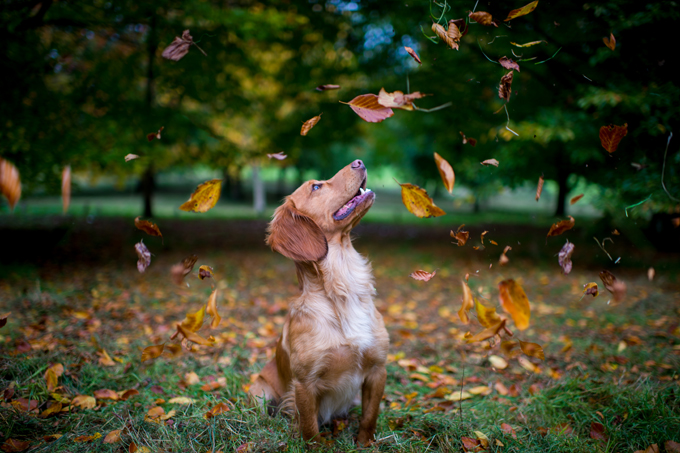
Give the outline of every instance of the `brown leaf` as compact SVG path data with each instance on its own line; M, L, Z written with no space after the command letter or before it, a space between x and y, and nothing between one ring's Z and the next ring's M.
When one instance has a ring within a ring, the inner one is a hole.
M118 429L120 430L114 430L108 433L105 437L103 441L103 443L109 444L121 442L121 436L122 430Z
M365 94L356 97L347 103L341 102L350 106L355 113L365 121L375 123L380 122L394 115L393 109L382 106L378 101L378 96L373 94Z
M432 25L432 29L434 33L452 49L458 50L459 46L458 42L459 42L462 35L455 21L451 20L448 24L448 30L445 30L443 26L439 24L433 23Z
M597 297L599 293L597 283L593 282L591 282L584 285L584 289L583 291L584 295L592 295L593 297Z
M320 85L316 87L316 90L319 91L336 90L341 88L340 85L330 84L326 84L324 85Z
M127 154L124 159L125 159L125 162L128 162L135 159L139 158L140 156L133 154Z
M498 335L500 331L504 329L507 319L502 317L499 322L487 328L482 331L471 337L466 339L466 343L471 343L483 341Z
M669 440L665 442L664 446L667 453L680 453L680 443Z
M633 453L660 453L660 448L659 450L658 444L653 444L649 446L644 450L638 450ZM665 450L669 453L673 453L673 450L669 450L667 446ZM667 441L666 446L667 444L672 441Z
M506 254L508 251L512 249L510 246L506 246L504 250L499 258L499 264L502 266L506 265L509 261L509 259Z
M495 159L487 159L480 163L485 166L494 165L492 166L498 167L500 162Z
M74 438L73 441L76 443L86 443L91 442L98 439L102 437L100 433L95 433L94 435L88 436L85 435Z
M464 225L463 223L457 230L455 234L451 229L450 234L450 236L458 241L457 244L459 246L464 246L469 238L469 232L461 229L465 226Z
M415 280L424 281L426 282L433 278L436 274L436 270L431 273L427 272L423 270L417 270L410 274L409 276Z
M70 166L65 166L62 172L62 185L61 187L62 195L63 213L65 214L68 210L70 204L71 194L71 170Z
M142 241L141 241L135 245L135 250L138 256L137 268L140 273L143 273L150 264L151 259L151 255L149 251Z
M460 133L463 138L463 143L464 145L468 143L470 143L471 146L474 147L476 146L477 140L473 138L467 138L465 134L461 131L460 132Z
M519 72L520 72L520 68L518 64L511 59L504 56L498 60L502 67L509 70L515 70Z
M12 312L7 312L7 313L0 315L0 328L4 327L6 325L7 321L8 318L11 313Z
M200 280L202 280L206 278L213 278L213 271L212 267L205 265L203 265L199 267L199 271L198 275Z
M163 352L165 343L161 344L147 347L142 351L142 359L141 357L142 362L158 358Z
M537 358L541 360L545 360L544 352L542 348L539 344L528 342L524 342L519 340L520 347L523 353L528 356Z
M557 223L552 225L547 235L547 237L555 236L560 235L569 230L573 228L575 224L575 220L572 216L568 216L570 220L563 220Z
M538 182L536 194L536 201L538 202L542 193L543 188L544 184L544 177L542 176L540 176Z
M221 318L217 311L217 288L211 294L207 303L206 308L206 313L212 317L211 328L215 328L218 327L221 321Z
M47 418L53 415L60 413L62 409L62 403L60 402L52 402L49 407L42 412L40 413L39 418Z
M320 121L322 113L308 120L302 125L300 134L302 135L300 136L306 136L311 129Z
M134 396L138 395L139 391L135 389L131 389L120 392L119 393L120 400L125 401Z
M111 400L115 401L119 399L119 395L115 391L108 389L102 389L98 390L94 390L94 396L96 399L103 400Z
M505 311L509 313L519 330L524 330L528 328L530 319L530 303L522 287L512 279L499 282L499 297L501 305Z
M627 135L627 123L623 123L625 124L622 126L611 125L607 126L602 126L600 129L599 135L601 142L601 144L605 150L611 154L616 151L620 142L623 137Z
M443 158L439 154L435 152L434 155L435 162L439 171L441 177L448 192L451 193L454 187L455 181L455 174L453 170L451 165Z
M420 218L440 217L446 214L443 210L436 206L425 190L415 185L407 183L402 184L397 182L401 187L402 202L410 212Z
M471 291L469 287L465 281L463 281L463 296L461 309L458 312L459 317L464 324L468 324L469 320L468 311L474 307L474 299Z
M558 262L560 266L561 266L563 270L565 275L570 273L572 269L572 264L571 257L573 253L575 247L573 243L569 243L568 239L566 243L558 254Z
M213 346L215 342L211 338L207 339L204 338L194 332L183 328L181 324L177 324L177 329L178 333L181 333L186 340L202 345Z
M604 269L599 275L604 284L605 288L611 293L613 294L615 303L621 302L625 297L627 291L627 287L624 282L619 280L610 272Z
M603 425L597 422L591 422L590 435L591 439L600 440L606 442L608 441L608 437L605 433L605 429Z
M463 446L463 450L466 452L474 452L478 451L482 448L479 440L467 437L461 437L461 442Z
M570 204L572 205L579 201L582 197L583 199L584 194L581 194L574 197L570 200Z
M478 11L469 13L469 18L473 21L481 25L486 26L494 25L492 26L498 27L498 24L494 21L492 16L489 12Z
M79 407L85 409L92 409L96 407L96 400L94 397L86 395L76 395L71 402L71 406Z
M508 13L508 17L503 21L509 21L513 19L530 13L536 8L538 4L538 0L536 0L518 9L513 10Z
M409 55L419 64L423 64L422 63L418 55L417 54L411 47L405 46L404 48Z
M30 446L30 442L26 441L22 441L17 439L9 438L4 442L0 448L5 452L19 452L27 450Z
M162 53L162 57L174 61L178 61L187 54L191 45L195 46L206 56L208 55L198 46L194 42L189 30L185 30L181 37L176 37L171 44L166 47Z
M616 40L613 34L614 33L610 33L610 37L609 38L605 37L603 39L604 45L612 51L614 51L616 46Z
M420 99L428 95L417 92L405 95L402 91L396 91L392 93L389 93L382 87L378 96L378 103L384 107L391 108L395 108L412 111L414 108L413 101L416 99Z
M282 152L278 152L280 153L268 154L267 153L267 157L271 159L273 158L277 160L283 160L287 158L287 155Z
M511 435L513 439L517 439L517 437L515 431L510 425L506 423L502 423L501 426L501 430L505 433Z
M161 232L156 224L146 220L140 220L140 217L136 217L134 222L136 228L152 236L156 236L163 237Z
M184 203L179 208L180 210L188 212L198 212L203 213L213 208L216 204L220 197L222 181L221 179L214 179L200 184L197 188L191 195L190 199Z
M172 280L177 286L182 285L184 278L192 271L195 264L198 258L197 255L191 255L183 260L181 263L176 264L172 266L170 271Z
M0 158L0 193L5 196L8 202L12 211L21 196L21 185L19 173L16 167L5 159Z
M499 97L507 102L509 102L511 94L511 89L513 78L514 71L511 71L502 77L500 81L498 93Z
M161 138L161 133L164 128L165 127L161 127L156 133L151 133L147 134L147 140L150 142L154 140L154 138L160 140Z
M496 307L487 307L478 301L480 300L475 299L475 308L477 315L478 320L480 324L484 327L491 327L499 323L501 320L500 316L496 312Z
M211 409L207 412L205 413L204 418L209 419L214 417L220 414L230 411L230 407L225 403L222 402L217 404Z

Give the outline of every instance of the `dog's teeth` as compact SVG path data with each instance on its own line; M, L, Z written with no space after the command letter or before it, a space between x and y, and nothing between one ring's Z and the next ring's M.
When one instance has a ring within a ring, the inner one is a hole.
M365 191L366 192L371 192L371 189L366 188Z
M366 191L362 188L359 188L360 193L362 196L365 192Z

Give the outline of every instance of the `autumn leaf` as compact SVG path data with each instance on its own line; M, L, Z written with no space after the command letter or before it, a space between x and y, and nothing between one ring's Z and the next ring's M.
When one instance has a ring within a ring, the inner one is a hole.
M58 385L58 377L63 374L64 368L62 364L56 363L58 364L53 365L46 370L44 376L46 383L47 390L50 392L54 391Z
M497 167L499 166L499 161L498 161L495 159L488 159L481 162L482 165L487 166L491 165Z
M189 330L183 328L181 324L177 324L177 331L187 340L199 344L199 345L212 346L214 345L214 340L210 339L206 339L195 333Z
M498 60L502 67L509 70L515 70L519 72L520 72L520 68L518 64L511 59L506 57L505 55Z
M30 446L30 442L11 438L9 438L4 442L0 448L5 452L19 452L27 450Z
M452 49L458 50L459 46L458 42L459 42L462 35L454 20L448 22L448 30L445 30L443 26L439 24L435 23L432 24L432 29L434 33Z
M480 324L484 327L490 327L498 324L501 320L500 316L496 312L495 307L487 307L482 304L479 300L475 299L475 308L477 315L478 320Z
M518 47L529 47L542 43L547 43L547 42L543 40L538 40L540 41L534 41L523 44L519 44L514 42L510 42L510 44L515 46Z
M468 143L470 143L471 146L474 147L476 146L477 140L473 138L467 138L465 134L461 131L460 130L460 134L463 138L463 143L464 145Z
M606 442L608 441L608 437L605 433L605 429L603 425L597 422L591 422L590 435L591 439L600 440Z
M405 95L402 91L396 91L392 93L389 93L382 87L378 96L378 103L384 107L391 108L395 108L412 111L414 108L413 101L416 99L420 99L428 95L417 92Z
M440 217L446 214L443 210L436 206L425 190L415 185L407 183L402 184L397 182L401 187L402 202L410 212L420 218Z
M543 360L545 359L543 348L539 344L528 342L524 342L519 340L520 347L522 351L525 355Z
M433 278L436 274L436 270L431 273L428 272L423 270L419 270L412 272L409 276L415 280L424 281L426 282Z
M99 400L111 400L115 401L119 399L119 395L115 391L108 389L100 389L94 391L94 397Z
M469 19L484 26L488 26L492 25L498 28L498 25L493 19L492 15L487 12L480 11L476 12L469 12Z
M203 265L199 267L199 271L198 275L200 280L202 280L206 278L213 278L213 270L210 266L204 265Z
M592 295L593 297L597 297L599 293L597 283L593 282L591 282L584 285L584 289L583 291L584 295Z
M164 128L165 127L161 127L157 132L147 134L147 140L150 142L156 139L160 140L161 138L161 133Z
M451 165L443 158L439 154L435 152L434 155L435 162L439 171L441 177L448 192L451 194L455 183L455 174L453 170Z
M464 246L469 238L469 232L467 231L462 230L462 229L465 225L464 224L460 226L459 227L455 233L451 229L450 236L458 241L457 244L459 246Z
M225 403L219 403L214 406L214 407L204 414L204 419L209 419L214 417L220 414L230 411L230 407Z
M466 339L466 343L473 343L483 341L498 335L500 331L504 329L507 319L505 318L501 318L500 321L495 324L488 327L482 331L471 337Z
M508 102L509 102L511 94L511 89L513 78L514 72L512 71L502 77L500 81L498 92L498 97Z
M673 441L669 440L665 442L664 446L666 450L667 453L680 453L680 443Z
M4 327L6 325L7 321L8 318L11 313L12 312L7 312L7 313L0 315L0 328Z
M128 162L135 159L139 158L140 156L133 154L127 154L124 158L125 162Z
M326 84L324 85L320 85L316 87L316 90L319 91L336 90L341 88L340 85L330 84Z
M365 121L374 123L381 122L387 118L391 117L394 113L392 109L385 107L378 102L378 96L373 94L365 94L356 97L347 103L340 101L341 103L349 105L355 113Z
M575 224L575 220L572 216L568 216L570 220L563 220L559 222L552 225L547 235L547 237L555 236L560 235L569 230L573 228Z
M458 311L458 315L461 320L464 324L468 324L469 320L468 311L474 307L474 299L471 291L469 287L465 281L463 281L463 296L461 309Z
M616 40L613 34L614 33L610 33L610 37L609 38L605 37L603 39L604 45L612 51L614 51L616 46Z
M418 55L417 54L411 47L405 46L404 48L406 51L419 65L422 64L422 63Z
M320 121L322 113L308 120L302 125L300 135L302 136L306 136L311 129Z
M171 398L168 402L168 403L173 404L188 405L193 404L197 401L196 400L191 398L185 397L174 397L176 398Z
M62 183L61 187L62 197L63 213L65 214L68 210L70 204L71 194L71 170L70 166L65 166L62 172Z
M198 258L198 255L191 255L183 260L181 263L176 264L172 266L170 271L172 280L177 286L182 285L184 279L192 270Z
M205 306L203 307L194 313L187 313L185 319L181 322L181 326L185 329L189 331L194 332L198 331L202 326L206 310Z
M521 285L511 279L499 282L499 297L501 305L506 312L510 314L515 324L519 330L524 330L528 328L530 319L530 306L529 301Z
M544 184L544 177L542 176L540 176L538 182L535 200L538 202L542 193L543 188Z
M275 158L273 159L279 160L283 160L287 158L287 155L282 152L278 152L280 153L268 154L267 153L267 157L270 159Z
M73 441L76 443L88 443L98 439L102 437L103 436L99 433L95 433L94 435L87 436L85 435L74 438Z
M105 437L103 441L103 443L109 444L116 443L121 441L121 436L122 430L118 429L120 430L114 430L108 433Z
M86 395L76 395L71 402L71 406L79 407L83 409L92 409L96 407L96 400L94 397Z
M164 349L164 342L163 344L146 347L142 352L142 359L141 357L142 362L158 358L162 353Z
M12 211L21 196L21 185L19 173L16 167L8 161L0 157L0 191L7 199Z
M139 391L135 389L128 389L130 390L126 390L118 392L120 400L125 401L134 396L138 395Z
M57 414L61 412L63 406L61 402L54 402L50 404L50 406L39 414L39 418L47 418L53 415Z
M518 9L513 10L508 13L508 17L503 21L509 21L515 18L523 16L528 14L532 12L536 8L538 4L538 0L536 0Z
M143 273L150 264L151 259L151 255L149 251L142 241L141 241L135 245L135 250L138 256L137 268L140 273Z
M614 298L614 302L618 303L624 299L627 291L627 286L623 281L619 280L610 272L606 270L604 270L599 273L599 275L605 287L609 292L613 294Z
M572 198L571 197L570 204L572 205L579 201L582 197L583 199L584 194L581 194L576 196Z
M509 259L506 254L507 254L508 251L512 250L512 247L508 246L507 245L504 249L504 250L499 258L499 265L503 266L507 264L509 261Z
M560 266L561 266L563 270L565 275L570 273L572 269L572 264L571 257L573 253L575 247L573 243L569 243L568 239L566 243L558 254L558 262Z
M199 46L195 44L189 30L185 30L180 38L176 36L172 43L165 48L162 53L162 57L174 61L178 61L187 54L191 45L196 46L204 56L208 56Z
M180 210L188 212L199 212L203 213L213 208L216 204L220 197L222 181L221 179L215 179L201 183L191 195L190 199L179 207Z
M610 125L601 127L599 133L601 144L605 150L611 154L616 151L622 138L627 135L627 122L622 126Z
M218 327L221 321L221 318L217 311L217 288L211 294L208 300L206 307L206 311L208 315L212 317L211 328L215 328Z
M135 227L140 230L152 236L156 236L163 237L161 232L156 224L146 220L140 220L140 217L136 217L134 221Z

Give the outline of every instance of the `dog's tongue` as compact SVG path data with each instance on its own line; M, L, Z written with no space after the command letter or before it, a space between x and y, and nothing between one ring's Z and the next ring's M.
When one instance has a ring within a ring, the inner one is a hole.
M334 215L335 218L341 218L349 212L353 206L354 203L353 203L355 199L353 197L353 199L337 211Z
M363 190L365 189L360 189L360 195L358 195L349 200L346 204L333 214L333 217L337 220L341 220L347 216L363 199L371 190L369 189Z

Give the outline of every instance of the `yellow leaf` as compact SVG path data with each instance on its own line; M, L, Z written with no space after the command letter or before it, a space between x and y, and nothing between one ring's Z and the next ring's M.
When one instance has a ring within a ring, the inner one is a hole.
M509 313L518 329L523 330L527 329L529 325L530 315L530 306L529 301L522 287L512 279L499 282L499 296L500 302L505 311Z
M230 411L230 407L225 403L218 403L209 411L204 414L204 419L209 419L214 417L220 414Z
M528 47L536 45L542 43L548 43L545 41L542 40L538 41L534 41L523 44L519 44L514 42L510 42L510 44L511 44L518 47Z
M538 0L536 0L518 9L513 10L509 12L508 17L503 21L509 21L513 19L530 13L536 8L538 4Z
M176 397L169 400L168 403L175 404L188 405L192 404L196 402L196 400L191 398L185 397Z
M202 326L205 314L206 307L204 306L195 313L187 313L185 320L181 324L182 328L189 331L194 332L198 331Z
M472 394L466 391L456 391L444 397L447 400L455 402L472 398L473 396Z
M496 324L501 320L494 307L487 307L482 304L475 298L475 307L477 314L478 320L482 326L486 327L490 327Z
M199 273L198 275L200 280L202 280L206 278L213 278L214 276L213 269L209 266L205 265L201 265L199 268Z
M318 123L321 118L321 114L318 115L306 121L301 128L301 132L299 133L303 136L306 136L309 131Z
M599 294L598 286L596 282L591 282L584 285L583 295L591 295L596 298Z
M443 210L436 206L425 190L415 185L407 183L402 184L397 182L401 187L402 202L410 212L420 218L440 217L446 214Z
M0 191L7 199L12 211L21 196L21 185L19 173L16 167L6 160L0 158Z
M441 177L448 192L451 194L455 183L455 174L453 170L451 165L443 158L439 154L435 152L434 155L435 161Z
M47 390L51 392L55 390L58 384L58 379L56 375L56 374L52 368L48 368L44 376L46 381Z
M508 367L508 362L503 358L499 356L495 355L489 355L488 359L490 363L494 368L502 370Z
M167 413L160 416L160 420L164 421L169 419L175 416L176 414L176 410L172 409L174 410L171 410Z
M528 342L524 342L519 340L521 351L528 356L534 357L543 360L545 359L544 352L541 346L535 343Z
M59 413L62 409L62 407L63 407L61 402L55 402L50 405L47 409L40 413L39 417L42 418L46 418L50 416L51 415Z
M180 210L190 212L206 212L214 207L219 199L220 195L222 180L220 179L214 179L200 184L192 194L189 200L179 207Z
M146 347L142 352L142 362L149 360L154 359L160 356L163 352L165 343L163 344Z
M208 315L212 317L211 328L215 328L218 327L221 321L221 318L217 311L216 302L217 304L217 288L211 294L207 303L206 310Z
M109 355L106 350L102 350L100 353L99 363L104 366L115 366L115 363Z
M112 443L116 443L121 441L121 436L122 430L113 430L106 435L103 441L103 443L111 444Z
M468 390L470 394L475 395L487 395L489 394L493 391L490 387L486 386L478 386L472 388Z
M191 331L186 330L178 323L177 328L179 333L180 333L188 340L201 345L212 346L214 345L214 338L211 342L211 336L208 340L195 333Z
M75 397L71 400L71 405L85 409L92 409L96 407L96 400L94 397L86 395L79 395Z
M466 343L472 343L486 340L493 337L499 333L505 326L507 319L501 317L501 320L496 324L489 327L473 336L466 339Z
M464 324L468 324L469 320L468 311L474 307L474 302L472 293L469 287L465 281L463 281L463 297L462 306L458 313L459 317Z

